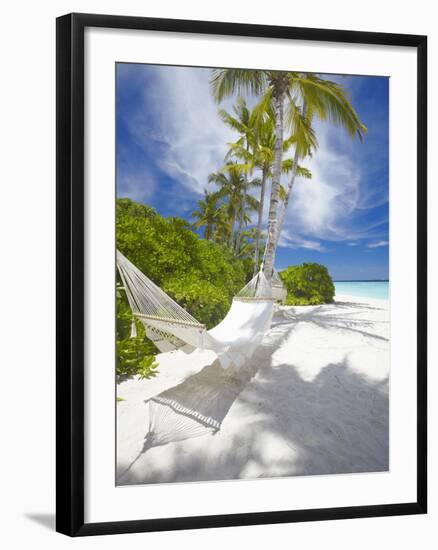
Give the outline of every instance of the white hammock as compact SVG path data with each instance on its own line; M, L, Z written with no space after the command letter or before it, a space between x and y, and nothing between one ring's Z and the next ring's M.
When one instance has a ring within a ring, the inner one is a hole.
M212 350L216 353L223 368L231 366L239 368L250 358L268 330L271 324L275 299L272 295L271 287L261 270L234 298L230 310L222 322L209 331L148 278L117 250L117 265L133 315L143 323L147 335L161 352L179 349L189 352L196 348Z

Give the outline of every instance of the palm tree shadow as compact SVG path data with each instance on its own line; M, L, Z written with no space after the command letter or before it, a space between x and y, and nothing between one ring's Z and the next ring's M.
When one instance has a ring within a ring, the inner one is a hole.
M376 322L358 318L351 317L352 311L362 310L366 311L370 309L377 310L381 310L384 308L373 307L369 307L365 304L345 302L336 302L336 313L331 313L323 306L312 307L309 311L297 313L294 308L282 311L283 324L289 324L291 321L296 323L303 322L310 323L320 328L328 330L333 329L339 329L360 335L375 340L388 342L390 339L370 331L375 327Z
M184 452L182 445L171 445L166 453L165 464L155 461L151 455L142 468L134 469L122 484L167 483L240 479L377 472L387 472L389 465L389 442L388 437L389 421L388 378L375 381L350 369L347 357L338 362L327 364L314 379L307 380L302 378L297 368L289 364L272 365L261 368L252 382L238 398L246 419L244 433L238 429L230 433L216 460L212 460L208 444L197 447L195 452Z
M146 401L149 411L149 427L144 437L143 446L136 457L118 477L118 484L132 483L136 476L134 471L127 475L145 452L154 447L219 432L223 422L237 398L258 373L258 384L265 375L265 367L260 374L261 366L271 365L271 356L290 336L300 323L311 323L329 332L336 328L380 341L388 339L370 331L374 326L374 321L352 317L353 312L361 311L361 304L343 302L336 304L336 312L331 312L329 308L322 306L316 306L304 311L291 308L278 311L273 321L271 329L251 359L237 372L222 369L218 361L206 366L200 371L179 384L161 393ZM299 376L294 376L294 366L282 368L268 368L271 377L277 377L284 372L284 376L276 387L271 399L275 402L282 388L289 388L291 392L303 385L303 394L311 388L317 388L317 384L309 386L301 382ZM344 364L336 374L333 368L326 371L326 376L330 372L338 377L344 372L350 372ZM273 434L276 429L276 420L271 427ZM311 407L306 416L311 417ZM364 305L363 310L370 309ZM344 395L341 391L339 399ZM324 379L320 376L319 383ZM365 384L361 379L358 383Z
M286 363L266 368L258 379L258 384L251 385L241 398L249 408L256 410L260 401L272 404L272 410L263 419L263 428L257 425L256 434L265 430L271 434L277 434L293 446L297 451L293 466L285 464L285 470L294 475L321 475L333 473L368 472L387 471L389 466L388 435L389 423L388 376L377 382L352 370L346 356L342 361L325 365L314 379L308 380L302 378L296 368ZM264 457L264 449L258 445L257 451L265 469L270 468ZM282 411L281 404L287 402L292 404L286 415Z

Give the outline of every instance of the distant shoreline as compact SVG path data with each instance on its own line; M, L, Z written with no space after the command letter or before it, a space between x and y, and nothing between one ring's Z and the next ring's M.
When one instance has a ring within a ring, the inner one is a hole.
M338 295L346 294L363 298L382 299L389 299L390 282L382 280L364 280L360 281L357 280L353 281L334 281L333 284L335 288L335 294Z
M389 283L389 280L384 280L378 279L376 280L333 280L334 283L341 282L352 282L356 283L363 282L384 282Z

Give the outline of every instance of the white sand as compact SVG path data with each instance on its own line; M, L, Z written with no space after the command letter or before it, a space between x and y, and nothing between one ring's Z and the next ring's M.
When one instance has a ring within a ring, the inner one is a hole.
M159 355L159 375L149 380L130 379L119 384L118 395L126 400L117 404L117 430L118 484L170 482L380 471L388 470L389 305L387 300L375 300L339 295L333 305L302 307L280 307L274 318L273 326L249 364L233 378L219 366L213 353L196 351L189 356L180 351ZM149 405L148 400L161 394L167 403ZM214 434L208 423L221 427Z

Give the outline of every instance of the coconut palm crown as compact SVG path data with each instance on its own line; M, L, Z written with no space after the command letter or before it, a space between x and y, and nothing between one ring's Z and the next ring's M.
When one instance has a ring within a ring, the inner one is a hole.
M282 169L283 139L285 126L295 138L294 169L291 176L292 186L298 169L298 159L312 154L318 144L312 124L314 118L328 121L347 130L351 137L362 138L367 129L360 120L345 91L340 85L314 74L284 71L231 69L218 69L213 71L211 85L214 98L219 104L225 97L245 93L262 97L258 107L260 113L271 108L274 114L275 134L274 159L272 169L272 181L268 220L268 235L264 261L264 272L269 281L272 276L278 237L278 210L280 198L280 180Z

